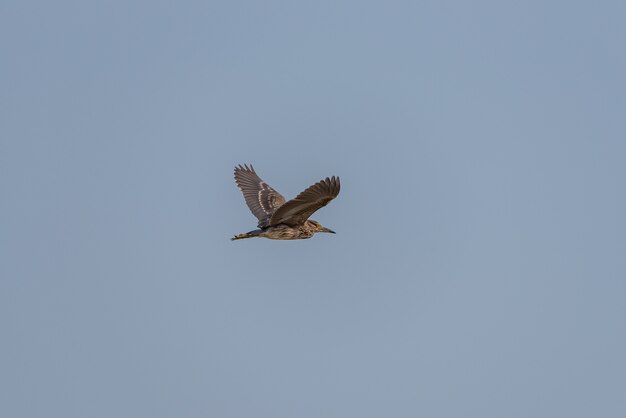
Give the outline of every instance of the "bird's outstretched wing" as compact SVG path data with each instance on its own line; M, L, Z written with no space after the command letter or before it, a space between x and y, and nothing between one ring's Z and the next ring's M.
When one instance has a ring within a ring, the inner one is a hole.
M270 219L269 225L274 226L280 224L286 224L290 226L295 226L303 224L314 212L326 205L339 194L340 188L340 182L339 177L333 177L322 180L306 189L293 199L285 203L274 212Z
M271 216L277 208L285 203L285 199L283 196L268 185L258 176L251 165L240 165L235 168L234 175L237 186L241 190L247 205L256 218L259 220L258 227L263 228L269 226Z

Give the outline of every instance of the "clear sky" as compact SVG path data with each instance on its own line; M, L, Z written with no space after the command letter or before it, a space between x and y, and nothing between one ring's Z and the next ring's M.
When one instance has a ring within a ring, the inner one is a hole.
M9 1L0 2L0 339L0 416L13 418L330 417L380 418L625 417L626 404L626 3L622 1L282 1ZM259 239L230 242L229 237L257 226L233 180L233 166L251 162L266 181L288 198L326 176L341 176L342 194L313 218L338 232L291 243Z

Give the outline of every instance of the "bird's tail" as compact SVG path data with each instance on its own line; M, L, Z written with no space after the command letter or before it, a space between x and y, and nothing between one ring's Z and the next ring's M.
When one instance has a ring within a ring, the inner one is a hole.
M260 235L261 230L256 230L245 233L236 235L235 236L231 238L232 241L236 240L250 238L256 237Z

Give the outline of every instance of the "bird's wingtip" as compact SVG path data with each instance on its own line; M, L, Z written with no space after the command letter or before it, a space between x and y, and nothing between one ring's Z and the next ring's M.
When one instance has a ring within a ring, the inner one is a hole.
M236 166L235 164L234 170L235 172L240 171L246 171L255 172L254 168L253 168L252 164L237 164Z

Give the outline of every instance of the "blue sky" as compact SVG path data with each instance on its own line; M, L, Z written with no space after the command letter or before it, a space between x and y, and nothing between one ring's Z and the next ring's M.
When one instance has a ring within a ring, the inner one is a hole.
M0 4L0 84L0 254L0 415L10 417L590 417L623 417L626 413L626 198L624 192L626 145L626 5L618 1L442 2L320 2L10 1ZM230 236L253 229L256 225L232 179L233 166L251 162L266 181L288 198L326 176L341 176L342 194L314 217L337 232L295 242L261 240L229 241Z

